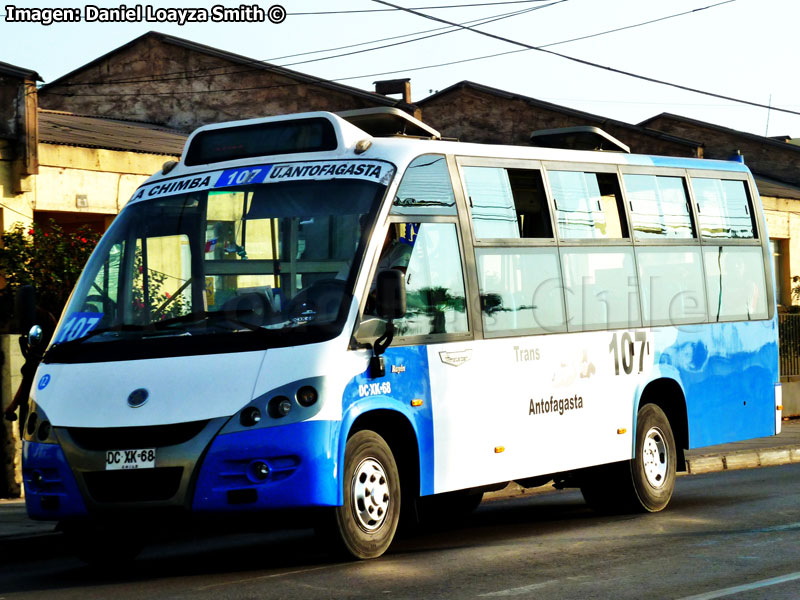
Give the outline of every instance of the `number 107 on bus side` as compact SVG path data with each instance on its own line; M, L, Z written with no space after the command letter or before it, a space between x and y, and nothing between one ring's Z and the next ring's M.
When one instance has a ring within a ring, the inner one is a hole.
M614 360L615 375L620 375L620 365L624 374L632 374L638 358L638 370L636 374L644 372L645 360L645 356L649 356L651 351L646 332L642 331L635 331L633 332L625 332L620 335L615 331L609 344L609 352L613 354Z

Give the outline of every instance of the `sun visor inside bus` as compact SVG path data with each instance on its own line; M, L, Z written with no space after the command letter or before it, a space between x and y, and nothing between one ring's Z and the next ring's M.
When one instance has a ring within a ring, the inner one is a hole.
M193 138L186 154L185 165L192 166L270 155L314 152L335 150L338 146L335 130L331 122L323 117L305 118L202 131Z
M245 219L256 219L304 216L329 216L333 214L366 214L372 209L382 188L379 184L355 180L325 180L317 181L290 182L260 186L255 190L254 197Z

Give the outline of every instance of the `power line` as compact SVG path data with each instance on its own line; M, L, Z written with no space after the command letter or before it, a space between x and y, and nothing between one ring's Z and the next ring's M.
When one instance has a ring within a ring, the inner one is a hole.
M415 10L426 10L476 7L515 4L535 2L544 2L548 0L509 0L498 2L489 2L466 4L436 6L416 7ZM391 8L387 9L367 9L353 10L331 11L305 12L287 13L287 16L327 15L340 14L372 13L379 12L389 12L404 9L398 8Z
M401 45L452 33L460 30L460 28L452 29L416 38L388 44L367 49L360 50L324 57L305 60L281 65L283 67L293 66L347 56ZM515 16L553 6L568 0L557 0L548 4L522 10L511 14L489 18L478 24L483 25L507 18L510 16Z
M470 26L458 25L463 29L500 41L513 44L531 50L535 50L549 54L584 65L605 70L637 79L671 87L695 93L757 107L769 109L800 116L800 112L776 107L711 92L642 75L603 65L524 43L506 37L475 29ZM446 24L455 25L453 22L419 12L413 9L405 8L383 0L371 0L374 2L399 9L414 15Z
M716 7L725 4L736 1L737 0L725 0L715 4L638 23L596 33L542 45L538 48L546 48L605 35L654 23ZM379 76L403 72L410 72L432 68L447 66L524 52L528 52L530 48L524 48L520 49L507 51L463 59L456 60L417 67L413 67L395 70L388 72L337 79L340 81L351 79L356 79Z

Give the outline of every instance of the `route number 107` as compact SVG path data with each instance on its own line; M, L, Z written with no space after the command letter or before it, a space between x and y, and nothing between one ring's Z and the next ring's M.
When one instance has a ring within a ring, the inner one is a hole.
M615 375L620 375L620 361L624 374L632 374L635 361L638 357L638 373L642 373L644 369L644 362L645 354L650 355L650 347L646 332L640 331L633 332L625 332L620 336L616 333L613 334L612 339L609 345L609 351L614 357Z

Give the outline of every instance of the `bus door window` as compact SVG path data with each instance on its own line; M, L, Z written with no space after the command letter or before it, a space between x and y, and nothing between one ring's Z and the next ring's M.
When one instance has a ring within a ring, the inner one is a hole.
M404 271L406 284L407 310L405 316L395 321L398 336L462 333L468 331L465 297L465 288L455 223L393 223L385 240L370 293L372 297L377 274L383 270L392 268ZM365 314L372 314L374 310L374 301L368 301Z

